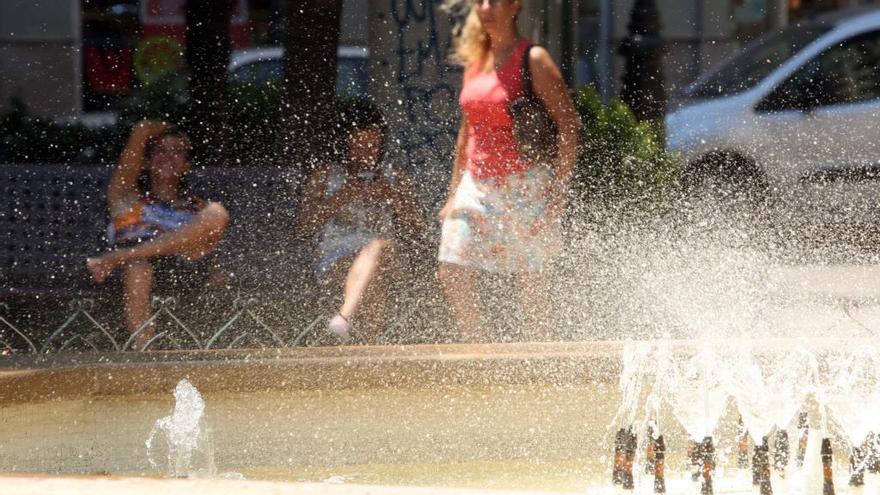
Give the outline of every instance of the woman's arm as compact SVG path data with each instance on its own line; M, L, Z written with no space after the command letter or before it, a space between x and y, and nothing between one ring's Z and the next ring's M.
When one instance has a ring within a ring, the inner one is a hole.
M155 121L145 120L135 125L125 147L120 156L118 164L108 184L107 195L108 208L112 217L119 215L130 209L140 196L137 187L138 177L143 169L145 160L145 150L148 140L159 135L169 127L167 123Z
M576 163L578 140L581 129L581 120L575 108L559 69L553 61L548 51L544 47L536 46L529 52L529 65L531 72L534 92L542 101L558 127L558 153L554 171L558 187L567 187L571 178Z
M453 162L453 168L446 202L438 214L441 223L452 209L452 203L454 196L466 167L466 150L468 134L468 125L466 116L462 115L462 120L456 141L454 161Z
M456 139L455 154L453 168L448 195L451 199L457 189L466 166L466 151L468 135L468 124L466 115L462 115L461 125Z

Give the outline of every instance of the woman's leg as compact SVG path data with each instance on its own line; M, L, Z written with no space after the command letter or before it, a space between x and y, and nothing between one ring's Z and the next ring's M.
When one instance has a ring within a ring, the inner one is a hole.
M523 318L523 336L530 341L545 341L554 339L557 335L552 316L551 286L548 274L542 271L524 272L517 275L516 280L516 285Z
M136 260L127 264L123 271L123 285L124 291L123 298L126 321L130 333L137 331L151 316L150 302L153 278L153 268L150 262L146 260ZM132 346L133 350L143 350L144 345L155 335L155 328L151 325L142 330L136 337Z
M453 316L457 324L461 342L474 342L487 340L489 336L484 328L485 320L485 311L479 300L477 292L477 282L480 274L476 269L455 264L442 262L438 268L438 276L445 295L452 308Z
M226 209L219 203L211 202L195 215L192 221L174 231L168 232L152 240L133 247L120 249L101 256L87 259L87 266L96 282L103 283L113 271L135 260L147 260L154 257L180 255L192 260L197 260L210 253L221 239L228 225L229 215Z

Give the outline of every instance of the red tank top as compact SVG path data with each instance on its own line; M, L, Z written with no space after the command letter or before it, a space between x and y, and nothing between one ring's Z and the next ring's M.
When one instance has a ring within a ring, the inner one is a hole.
M531 165L520 159L513 131L513 121L508 111L508 104L519 96L522 90L521 71L523 54L530 43L526 38L519 42L511 56L499 69L488 72L481 72L477 63L468 68L469 76L461 91L459 101L468 122L466 151L467 169L475 178L481 179L502 177L529 169Z

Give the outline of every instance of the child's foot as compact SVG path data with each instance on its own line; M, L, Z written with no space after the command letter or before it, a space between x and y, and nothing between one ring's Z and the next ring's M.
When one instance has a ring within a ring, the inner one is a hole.
M338 313L328 321L327 330L338 340L340 344L348 344L351 340L351 326L347 319Z
M103 284L115 268L115 266L110 257L105 255L103 256L87 258L86 262L87 268L96 283Z

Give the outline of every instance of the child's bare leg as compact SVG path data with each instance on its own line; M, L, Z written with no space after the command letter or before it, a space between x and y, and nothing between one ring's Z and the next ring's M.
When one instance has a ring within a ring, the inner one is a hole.
M150 262L145 260L135 260L126 265L123 271L123 284L124 292L123 297L126 321L129 331L134 334L151 316L150 302L153 278L153 268ZM151 324L150 326L142 330L135 338L132 348L136 350L142 350L145 345L155 335L155 330Z
M477 296L477 282L479 274L476 269L449 263L441 263L438 269L438 276L445 295L452 308L453 316L457 324L461 341L466 342L484 341L489 337L482 327L485 321L485 312L480 303Z
M104 255L87 259L87 266L93 277L98 283L103 283L113 271L134 260L144 260L158 256L166 256L181 255L193 260L199 259L212 251L222 237L228 225L229 217L227 210L220 204L211 202L195 215L192 221L178 229L164 234L150 241L128 248L120 249Z
M378 239L370 242L360 250L353 260L347 274L343 291L343 301L338 313L347 319L352 318L358 310L368 286L380 271L380 265L385 251L391 249L391 241Z

